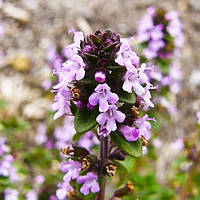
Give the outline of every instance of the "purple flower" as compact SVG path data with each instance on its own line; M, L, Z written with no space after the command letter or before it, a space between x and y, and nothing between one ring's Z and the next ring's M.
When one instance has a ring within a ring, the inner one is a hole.
M46 54L46 58L48 61L53 62L56 58L58 55L56 49L57 48L53 45L49 47Z
M98 126L98 131L97 129L98 135L105 137L106 137L110 134L110 130L109 132L106 128L107 127L103 125L99 127Z
M152 16L148 14L147 14L139 21L138 32L137 37L138 41L142 42L146 41L150 39L151 34L150 29L151 31L154 26L153 21L153 20ZM145 37L143 36L146 35Z
M159 99L160 103L163 107L167 109L168 113L172 116L175 116L177 114L177 110L176 105L173 104L168 100L164 97L160 97Z
M4 35L4 28L2 23L0 21L0 37L3 37Z
M18 198L19 192L17 190L9 188L6 188L4 192L4 196L5 194L4 199L5 200L18 200Z
M78 53L78 49L80 48L80 41L84 39L83 33L79 31L77 32L76 33L73 29L72 31L68 31L74 33L74 43L70 45L69 45L63 49L63 53L64 55L67 59L71 59L73 55Z
M105 81L106 77L106 76L105 72L101 71L99 71L95 73L95 80L100 83L103 83Z
M10 151L8 146L6 144L5 146L6 140L6 139L2 137L0 137L0 156L4 153L8 153Z
M65 200L68 195L70 191L73 191L73 189L71 185L70 186L69 182L63 182L58 184L59 189L57 189L56 194L57 198L60 200Z
M34 190L30 190L26 195L26 200L38 200L38 195L36 191Z
M35 136L35 141L38 145L45 144L43 143L47 142L48 139L46 135L46 130L47 128L45 123L40 123L38 126L37 130L37 134Z
M163 29L163 25L161 24L158 25L157 24L151 32L151 36L152 40L157 41L157 40L161 40L162 39L164 35L162 31Z
M60 90L53 90L58 92L57 93L54 100L56 102L53 105L53 110L57 110L56 114L54 116L54 120L55 120L60 117L66 113L70 113L71 112L70 109L70 103L68 101L72 99L72 94L70 89L68 88L63 89L63 88L58 89Z
M77 55L73 55L71 59L66 61L63 65L63 72L65 76L65 81L70 82L74 80L81 80L85 75L85 71L84 69L85 65L81 57Z
M151 51L156 52L158 51L165 46L165 44L163 40L151 40L149 43L149 47Z
M47 79L42 82L42 87L45 91L49 90L52 86L52 84L50 80Z
M72 139L73 135L77 132L76 131L74 127L74 117L72 116L67 116L65 117L64 126L60 127L57 127L54 132L54 136L56 140L55 146L59 149L63 148L67 145L69 145L69 143Z
M151 78L160 82L162 78L162 74L160 70L157 66L153 65L152 64L151 69L149 73L149 75Z
M200 111L198 111L197 114L197 120L200 125Z
M153 58L155 58L157 56L157 52L153 51L149 48L145 48L143 51L144 54L147 59L150 60Z
M144 89L145 89L145 90L144 94L143 94L139 96L143 99L145 107L144 108L145 110L149 108L150 107L154 107L154 105L151 101L150 98L151 100L151 95L149 90L151 89L155 89L157 87L153 87L149 84L147 84Z
M132 51L130 45L129 46L129 41L127 39L123 39L122 38L121 43L120 49L117 54L117 59L116 57L115 62L122 66L125 66L128 71L131 72L135 72L135 66L137 66L139 62L139 58L136 53Z
M109 104L114 104L119 100L119 96L118 98L117 94L113 93L110 91L110 87L105 83L106 84L99 84L95 89L95 93L92 94L89 98L89 103L93 106L97 106L95 105L99 104L99 111L102 112L106 112L108 110Z
M124 91L126 91L130 93L134 90L135 93L139 96L143 95L145 93L145 89L144 88L141 84L150 84L149 81L149 79L145 71L150 69L145 65L147 64L143 63L142 63L140 68L136 68L138 69L134 72L131 72L127 71L124 77L124 83L122 87Z
M176 139L173 143L172 142L170 146L173 150L177 151L180 151L184 149L184 142L182 138L180 138Z
M45 182L45 178L41 173L39 176L38 174L35 178L36 185L37 184L43 184L44 180Z
M138 74L136 73L134 73L127 71L124 77L124 82L122 87L124 91L128 91L126 92L132 93L133 91L134 90L137 95L141 95L145 93L145 91L143 87L140 83L139 81Z
M116 121L120 123L122 123L125 119L125 114L118 110L117 111L117 107L114 105L109 105L108 110L106 112L102 113L100 113L97 117L97 122L101 125L105 125L107 130L110 131L108 132L115 131L117 128Z
M79 55L75 54L71 57L71 59L66 61L63 65L62 69L59 71L55 71L54 74L57 74L59 78L59 83L52 88L57 89L67 86L69 82L76 80L81 80L85 75L85 71L84 69L85 65L82 59Z
M99 144L99 142L96 136L92 131L89 131L83 135L78 142L78 145L87 149L88 150L90 150L92 146L96 145L94 144Z
M141 135L145 137L145 139L149 140L150 138L150 134L151 124L147 121L151 120L155 121L155 119L153 118L149 118L147 114L146 113L143 117L139 118L135 121L134 120L134 124L139 131L139 135L141 136Z
M98 183L97 181L98 177L96 173L92 172L88 172L90 173L86 173L88 174L84 176L79 176L77 180L77 181L79 184L83 184L83 185L80 190L81 193L85 195L88 195L90 190L90 188L92 193L96 193L99 192L100 188Z
M170 91L175 94L178 94L180 92L181 88L181 86L182 74L180 69L178 65L174 63L170 66L169 75L164 77L163 78L161 82L161 84L165 86L169 86L170 87Z
M139 130L134 127L131 127L127 125L123 126L120 128L120 130L124 136L128 141L136 141L138 139L139 135Z
M166 11L162 10L154 10L156 9L152 7L147 9L147 13L139 22L139 24L137 32L137 37L138 41L142 43L146 42L147 43L147 47L143 49L143 53L147 59L151 60L152 59L157 57L164 58L170 58L172 53L173 53L176 47L180 47L182 46L184 42L182 30L182 26L177 13L178 12L174 11L166 13ZM173 40L168 41L163 39L169 37L173 37ZM175 48L174 47L169 49L168 47L172 47L170 46L175 46ZM168 24L166 25L166 21L168 21Z
M68 162L64 162L62 163L60 168L62 169L60 170L66 173L63 178L64 181L66 182L70 182L72 180L76 179L79 175L79 173L81 169L81 163L80 163L76 161L71 160L73 159L69 159Z

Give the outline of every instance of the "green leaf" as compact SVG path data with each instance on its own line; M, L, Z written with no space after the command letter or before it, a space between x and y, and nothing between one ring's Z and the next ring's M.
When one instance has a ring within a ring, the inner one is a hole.
M85 77L79 81L80 84L85 85L96 85L96 81L92 80L88 77Z
M95 43L93 44L100 45L101 41L98 37L92 34L92 35L89 36L89 38Z
M117 65L118 66L107 66L106 68L110 70L116 70L125 71L125 68L121 66Z
M98 113L99 113L97 109L89 110L85 109L87 108L81 108L83 109L78 109L76 112L74 122L75 129L79 134L84 133L90 130L97 125L96 116L97 118Z
M125 153L133 157L139 158L142 154L142 145L140 140L139 139L136 141L130 142L125 139L122 135L121 133L116 132L112 132L111 135L112 142L120 149Z
M169 71L170 60L162 59L157 59L155 60L156 64L157 65L158 65L162 73L166 75L170 72Z
M108 51L114 49L112 48L116 48L114 47L120 43L118 42L116 42L112 44L107 46L108 47L103 48L103 50Z
M74 141L75 141L79 140L84 133L85 132L81 133L75 133L72 139Z
M77 106L72 102L71 103L70 108L73 115L75 115L75 114L77 110Z
M126 92L122 90L120 91L119 92L119 100L122 102L130 104L134 104L136 101L136 97L134 92L130 93Z

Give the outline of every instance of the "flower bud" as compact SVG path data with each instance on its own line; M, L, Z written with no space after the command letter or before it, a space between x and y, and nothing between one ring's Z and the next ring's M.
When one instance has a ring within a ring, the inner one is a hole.
M95 80L100 83L103 83L105 81L106 77L106 76L105 72L101 71L97 72L95 74Z
M107 175L110 176L114 176L114 175L116 171L116 165L115 165L112 163L108 163L108 165L107 163L105 167Z
M140 136L142 137L140 138L142 143L142 146L147 146L148 145L148 141L146 140L144 136Z
M88 169L90 168L91 164L88 158L84 157L81 162L82 168L83 170Z
M74 155L74 150L69 148L71 147L69 146L68 146L64 148L61 148L61 152L65 155L72 155L70 156Z

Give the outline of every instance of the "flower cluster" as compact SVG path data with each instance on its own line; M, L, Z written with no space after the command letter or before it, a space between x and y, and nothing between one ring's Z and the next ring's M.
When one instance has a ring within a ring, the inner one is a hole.
M14 159L12 155L10 154L8 154L10 150L8 146L6 144L6 139L2 137L0 137L0 168L0 176L9 177L11 183L16 182L18 179L17 169L11 164L14 162Z
M196 115L197 115L197 121L199 125L200 123L200 111L198 111Z
M61 170L67 174L63 177L63 182L58 185L57 196L59 199L63 199L67 196L72 195L74 190L72 180L76 179L78 184L83 184L80 191L86 196L90 192L95 193L99 191L98 178L98 174L102 164L104 165L107 175L113 175L113 171L116 167L108 160L104 163L95 155L91 155L88 151L91 145L88 141L92 139L91 135L97 133L97 138L107 138L112 135L128 142L139 141L138 139L145 141L150 139L150 133L151 125L149 121L155 119L149 118L147 114L139 118L139 111L148 109L154 106L151 100L150 90L155 88L149 81L147 73L149 69L145 63L140 64L139 59L136 53L132 51L128 40L124 39L120 39L120 36L109 30L103 32L99 31L84 37L83 32L74 32L74 43L68 46L64 49L66 60L62 65L54 67L53 74L57 75L58 79L58 83L52 89L56 93L55 100L53 107L56 112L54 119L58 118L67 113L68 118L72 118L74 124L68 125L65 130L66 134L62 134L59 129L56 130L55 137L59 138L63 137L62 141L67 142L71 139L73 134L79 135L85 134L78 142L62 151L66 155L70 156L67 163L65 161L61 166ZM129 152L119 150L113 151L111 147L107 155L113 158L124 159L124 155ZM80 176L80 172L84 172L84 176Z
M175 11L166 12L164 9L156 9L152 7L151 7L147 9L147 14L143 17L139 23L137 34L138 41L142 43L142 46L144 46L143 53L147 59L151 60L152 59L157 57L162 59L163 58L170 59L173 55L176 49L183 46L184 38L183 40L182 26L178 16L178 13Z
M39 190L41 186L45 180L44 176L40 174L41 175L37 175L35 178L34 184L34 188L33 189L28 191L26 194L26 200L38 200L38 195L40 191Z
M74 118L75 117L67 115L69 116L66 116L64 121L64 125L60 127L57 127L54 132L54 137L56 141L55 143L55 147L60 150L60 149L64 148L71 143L72 139L76 132L75 128L74 127ZM89 131L86 133L79 139L78 144L78 145L87 149L88 150L96 144L98 144L98 141L95 135L92 131Z
M19 192L17 190L9 188L6 188L4 192L4 199L7 200L12 200L10 199L14 200L18 200L18 198Z
M96 173L92 172L88 172L86 175L82 176L80 174L81 168L82 166L80 162L74 161L71 159L69 159L67 163L65 162L64 161L61 165L61 171L62 171L67 174L63 177L63 182L58 184L59 189L57 190L56 194L58 198L62 200L66 198L66 196L74 195L74 191L72 186L70 185L70 181L76 179L77 179L77 183L82 184L83 184L80 190L81 193L88 196L90 189L92 193L95 193L99 191L99 185L97 181L98 177Z
M172 58L175 54L177 58L179 54L179 48L183 46L184 41L182 29L182 25L176 11L172 11L168 12L162 8L156 9L153 7L149 7L147 10L147 14L140 20L138 29L137 33L137 37L141 47L144 58L148 60L149 71L147 71L148 76L157 86L157 91L160 93L161 97L157 99L157 103L159 103L165 108L166 108L170 115L175 115L176 111L176 107L175 102L170 102L168 92L169 90L174 96L180 92L181 88L182 74L178 62L173 61ZM156 101L153 102L156 103Z

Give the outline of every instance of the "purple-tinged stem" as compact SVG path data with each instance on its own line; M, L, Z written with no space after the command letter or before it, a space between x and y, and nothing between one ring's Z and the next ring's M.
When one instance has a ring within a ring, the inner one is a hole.
M101 166L101 170L102 182L101 189L97 198L97 200L105 200L105 196L106 184L106 176L104 172L104 167L106 163L108 156L108 137L101 137L100 140L100 152Z

